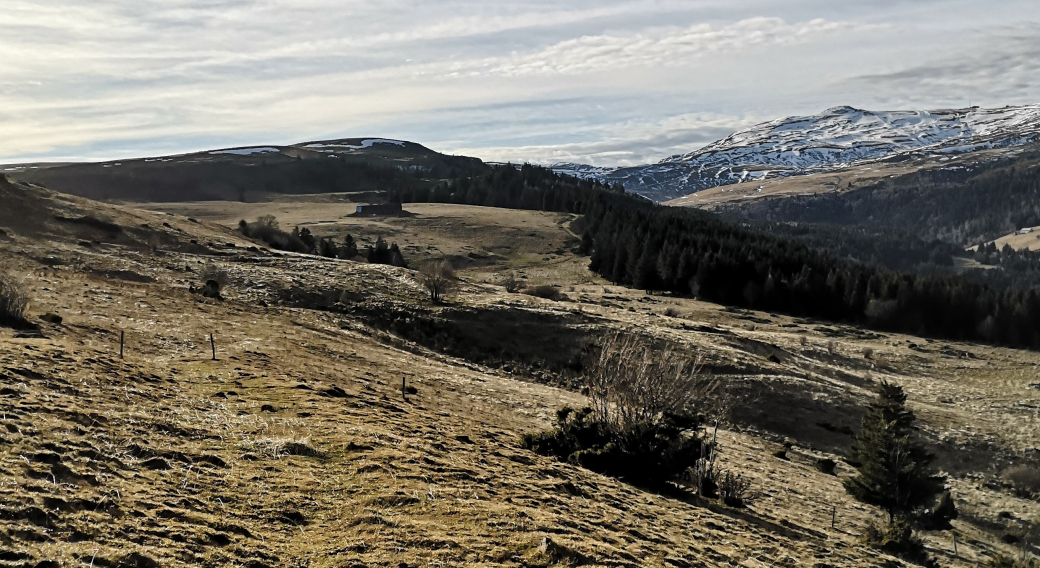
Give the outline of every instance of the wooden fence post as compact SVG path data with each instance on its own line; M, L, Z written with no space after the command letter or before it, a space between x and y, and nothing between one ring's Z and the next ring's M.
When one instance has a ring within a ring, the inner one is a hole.
M214 334L212 333L210 334L211 348L212 356L212 360L216 361L217 360L215 350L215 343Z
M120 348L119 353L120 359L124 359L124 337L125 333L122 329L120 332Z

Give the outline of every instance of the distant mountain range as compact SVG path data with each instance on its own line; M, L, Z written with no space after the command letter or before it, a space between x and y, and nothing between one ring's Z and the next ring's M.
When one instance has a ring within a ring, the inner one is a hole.
M267 145L221 149L171 156L109 161L97 163L47 163L0 166L0 173L15 179L39 184L58 191L95 199L129 201L262 200L274 195L337 192L362 194L359 199L380 199L377 194L391 188L405 188L444 178L482 173L488 168L479 159L441 154L415 143L381 138L352 138L307 142L285 146Z
M1037 141L1040 134L1040 104L992 109L973 108L954 110L873 112L845 106L833 108L813 116L785 118L763 123L740 131L691 153L670 157L655 164L630 167L606 168L575 164L553 164L553 169L561 173L625 184L626 189L657 201L665 201L721 185L822 172L880 160L897 160L929 153L938 157L987 149L1015 147Z

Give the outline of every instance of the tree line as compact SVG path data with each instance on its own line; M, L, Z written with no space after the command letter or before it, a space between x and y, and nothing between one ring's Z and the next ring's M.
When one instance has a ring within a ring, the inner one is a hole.
M1031 150L1015 157L996 159L990 162L925 169L888 179L850 191L788 197L783 199L764 199L723 206L719 212L737 218L777 221L863 225L899 229L926 241L937 239L951 244L965 246L983 243L1021 228L1040 225L1040 179L1036 169L1040 162L1040 151Z
M659 206L627 193L621 187L560 175L540 166L496 166L481 175L457 177L429 188L402 191L396 196L406 202L439 202L577 213L586 217L581 247L591 254L590 268L612 282L642 289L691 296L722 304L856 324L882 330L957 340L974 340L1019 347L1040 348L1040 297L1035 290L1001 289L954 275L914 275L840 259L796 241L757 231L703 211Z
M360 256L370 263L405 267L409 266L397 243L389 243L380 236L362 252L359 250L356 240L348 233L338 243L334 236L322 237L315 237L308 228L295 227L290 233L280 229L277 219L272 215L262 215L253 224L241 219L238 229L244 236L261 240L273 248L279 250L350 260L355 260Z

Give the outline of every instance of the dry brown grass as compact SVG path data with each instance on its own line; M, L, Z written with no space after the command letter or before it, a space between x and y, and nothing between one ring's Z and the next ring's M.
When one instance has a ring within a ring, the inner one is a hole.
M998 533L1040 521L1040 504L989 482L1006 463L1038 446L1040 392L1030 388L1040 356L1034 353L884 334L760 313L735 312L694 300L656 297L614 286L546 279L576 288L570 303L553 303L505 293L502 288L467 281L464 306L474 311L506 306L535 318L570 317L600 334L630 328L705 354L705 366L728 385L757 394L736 415L738 429L720 431L720 466L749 478L757 498L743 511L656 495L517 448L519 434L545 428L556 407L586 403L581 394L521 380L494 369L454 358L374 329L353 314L299 308L279 303L286 289L318 290L335 302L341 290L352 290L361 309L377 304L415 310L426 302L412 272L389 267L247 252L231 229L63 198L55 202L132 228L149 223L155 233L119 236L119 247L77 247L64 226L39 234L12 229L19 242L0 242L0 257L10 269L33 276L35 307L62 314L66 323L43 338L16 338L13 330L0 330L0 492L5 506L0 525L4 548L66 565L115 564L134 552L170 566L239 565L497 566L545 560L540 552L544 538L595 565L875 566L886 560L856 540L881 513L847 498L840 482L851 470L839 461L833 476L816 471L817 460L838 458L875 380L900 382L951 483L959 511L960 557L953 558L949 533L925 533L926 544L944 565L971 566L1001 551L1014 554ZM251 282L219 303L196 300L185 289L207 257L188 240L240 243L221 263L233 280ZM549 261L524 257L526 274L588 261L557 254ZM121 270L153 275L155 284L99 276ZM403 372L419 392L403 400L399 391ZM830 337L841 337L835 354L799 344L825 345ZM216 330L218 361L211 361L206 336ZM117 358L119 329L126 330L127 357ZM784 461L771 455L786 437L791 446ZM660 318L663 309L675 306L684 318ZM431 232L419 248L447 241ZM49 255L63 262L52 266L32 261ZM150 235L163 254L141 245Z

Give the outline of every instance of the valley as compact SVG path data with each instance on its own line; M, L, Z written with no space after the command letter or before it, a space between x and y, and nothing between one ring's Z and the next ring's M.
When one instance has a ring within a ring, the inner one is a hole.
M1040 568L1040 116L1036 2L690 2L631 0L556 2L335 2L265 1L89 2L0 0L0 466L0 568Z
M973 566L996 554L1033 550L1040 503L1021 495L1004 475L1010 465L1036 466L1039 355L1028 351L924 339L632 290L603 281L574 251L570 215L445 204L407 204L414 217L364 219L344 217L351 207L324 196L301 197L291 203L104 204L21 184L4 186L0 252L6 270L26 276L32 293L32 320L53 312L61 323L41 322L37 331L0 328L2 508L0 534L6 563L67 565L418 566L556 566L872 566L896 562L857 541L869 521L883 519L881 510L852 501L840 484L853 470L840 460L875 385L883 379L903 385L939 468L948 474L960 516L951 532L921 532L931 554L947 566ZM566 360L603 333L632 328L705 356L705 369L741 395L720 434L722 464L750 477L756 498L745 508L730 508L677 488L671 495L647 491L520 448L519 435L546 427L559 406L584 404ZM430 304L413 269L282 253L245 238L233 229L240 217L270 213L285 225L311 223L316 233L395 238L413 261L444 255L460 261L460 288L442 305ZM499 278L513 269L563 292L558 301L505 291ZM222 302L188 293L209 264L227 272ZM834 475L817 469L822 458L838 462ZM402 397L402 381L415 390Z

